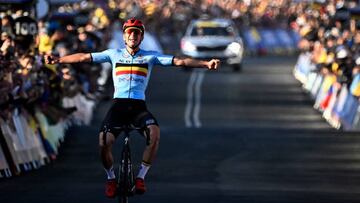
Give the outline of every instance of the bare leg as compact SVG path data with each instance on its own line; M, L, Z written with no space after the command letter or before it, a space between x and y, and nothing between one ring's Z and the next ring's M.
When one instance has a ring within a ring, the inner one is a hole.
M143 154L143 160L145 163L151 165L154 160L156 156L158 150L160 137L160 128L156 125L150 125L148 127L150 131L150 145L146 146L146 147Z
M99 136L99 140L100 152L102 162L105 169L110 169L113 165L113 159L112 150L112 146L115 141L115 138L113 134L111 133L107 133L106 138L106 142L104 142L104 137L102 136L106 136L101 132Z
M140 194L144 193L146 190L143 179L144 180L147 173L150 168L152 163L154 160L156 156L159 144L160 134L160 130L158 126L154 125L153 125L148 126L148 127L150 131L150 143L145 149L143 155L143 161L139 170L139 172L137 176L136 189L137 193Z

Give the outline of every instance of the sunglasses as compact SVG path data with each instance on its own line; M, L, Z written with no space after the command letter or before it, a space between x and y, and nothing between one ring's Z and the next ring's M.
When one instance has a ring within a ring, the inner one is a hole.
M125 32L126 33L130 35L132 33L134 33L136 35L142 34L141 30L134 28L128 28L130 29L126 29Z

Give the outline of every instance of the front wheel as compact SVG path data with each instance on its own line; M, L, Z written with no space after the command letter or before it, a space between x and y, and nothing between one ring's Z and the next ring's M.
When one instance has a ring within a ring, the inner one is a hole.
M118 191L118 197L119 203L128 203L128 172L129 166L128 168L129 162L128 156L129 158L128 152L125 145L122 155L119 170L119 175L118 186L119 184Z
M134 195L134 177L131 158L130 146L126 143L123 148L120 165L119 176L118 184L119 184L118 194L119 198L119 203L128 203L128 197Z

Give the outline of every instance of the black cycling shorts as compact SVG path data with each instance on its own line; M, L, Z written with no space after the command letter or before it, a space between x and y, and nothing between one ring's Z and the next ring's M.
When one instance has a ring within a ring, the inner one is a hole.
M105 132L103 133L110 132L116 136L121 132L113 127L120 127L126 125L133 125L137 127L141 127L143 129L150 125L159 125L156 119L147 109L145 101L141 100L133 99L113 99L113 103L101 125L100 132Z

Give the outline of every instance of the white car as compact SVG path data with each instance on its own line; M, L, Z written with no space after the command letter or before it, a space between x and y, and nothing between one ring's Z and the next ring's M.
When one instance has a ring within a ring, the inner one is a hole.
M203 19L193 20L189 25L186 31L185 35L181 40L181 50L184 55L189 56L194 58L203 59L218 58L224 63L230 65L236 71L241 70L242 66L242 62L244 49L243 42L234 24L231 20L227 19L221 19Z

